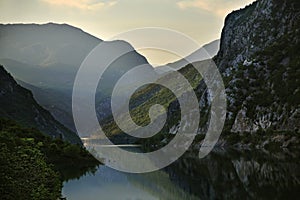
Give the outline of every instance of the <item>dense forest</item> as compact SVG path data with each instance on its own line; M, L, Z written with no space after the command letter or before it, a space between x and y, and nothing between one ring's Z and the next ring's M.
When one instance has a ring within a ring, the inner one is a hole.
M1 199L13 200L17 199L50 200L55 200L61 196L62 181L79 176L89 170L95 170L99 162L88 153L82 146L63 141L58 138L54 139L33 128L25 128L11 120L4 119L0 119L0 178L0 187ZM72 169L75 173L70 174L66 169Z

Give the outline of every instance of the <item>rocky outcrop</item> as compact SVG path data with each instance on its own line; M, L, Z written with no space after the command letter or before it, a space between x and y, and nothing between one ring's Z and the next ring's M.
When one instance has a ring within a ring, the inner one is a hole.
M220 49L217 56L213 58L221 73L226 90L227 106L227 114L222 136L233 133L271 133L273 138L278 132L300 132L300 117L299 113L300 107L300 57L299 53L300 47L300 4L298 0L258 0L245 8L234 12L227 16L222 33ZM202 134L206 133L210 118L211 97L204 81L196 78L197 72L192 72L194 66L188 65L178 71L195 85L194 90L199 101L200 119L198 133ZM134 97L132 103L133 107L140 111L151 103L150 98L158 100L154 103L163 103L165 99L170 97L164 93L162 89L147 87L140 91L140 97ZM184 119L180 112L180 106L177 100L172 100L168 107L166 124L160 133L176 134L182 126L179 119ZM158 141L166 142L167 136L159 136L144 143L152 144ZM208 61L192 63L198 65L204 64L209 70ZM215 81L214 85L221 84L211 78L207 80ZM270 135L265 134L267 140ZM139 117L144 119L144 115Z
M245 8L231 13L226 18L224 27L222 33L220 49L217 55L214 59L222 75L226 89L227 101L227 116L224 129L225 132L245 132L254 133L258 131L289 131L296 132L300 130L300 85L299 80L300 74L299 70L300 62L299 50L300 44L300 2L293 0L286 0L282 1L272 0L258 0ZM205 133L209 120L210 100L209 95L203 80L196 89L197 94L201 111L201 117L199 133ZM168 124L170 133L175 133L178 128L178 122L172 124ZM169 107L170 116L177 112L172 103ZM175 108L180 109L178 105Z
M298 1L290 0L279 1L275 0L258 0L245 8L234 12L228 15L226 19L222 34L220 51L215 59L223 76L225 81L228 103L227 128L232 132L255 132L260 129L264 130L295 131L299 130L300 126L299 119L300 98L299 91L299 60L300 56L295 52L299 49L300 13L300 5Z
M221 69L232 67L236 67L240 64L245 62L249 63L255 58L254 54L273 44L277 40L292 30L299 19L299 9L297 1L287 0L280 1L274 0L258 0L245 8L231 13L226 18L224 27L222 32L220 50L216 59Z

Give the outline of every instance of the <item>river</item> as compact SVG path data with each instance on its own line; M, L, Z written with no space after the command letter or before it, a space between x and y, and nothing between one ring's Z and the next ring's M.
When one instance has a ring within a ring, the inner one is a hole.
M140 199L145 200L160 199L164 200L214 199L297 199L300 195L300 170L299 151L283 150L274 152L270 152L265 150L252 150L216 149L205 158L199 159L196 152L189 152L167 168L155 172L143 174L132 174L120 172L103 165L99 166L95 173L88 173L77 179L70 180L65 182L62 193L69 200L97 200L101 199L108 200L136 200Z

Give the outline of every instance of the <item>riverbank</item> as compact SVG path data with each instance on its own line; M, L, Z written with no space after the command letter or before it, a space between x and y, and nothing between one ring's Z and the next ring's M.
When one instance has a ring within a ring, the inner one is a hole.
M300 141L300 133L287 131L259 131L255 133L250 133L246 132L242 133L238 133L226 132L222 134L216 146L231 147L242 149L264 149L268 150L277 151L283 149L289 148L291 149L299 147ZM201 145L203 141L197 144Z
M249 133L247 132L241 133L223 132L217 142L215 147L229 148L248 149L264 149L269 150L276 151L288 148L291 149L300 147L300 133L296 132L284 131L259 131L255 133ZM151 138L145 139L140 139L135 142L141 145L141 149L145 152L149 152L157 150L161 148L170 142L174 138L175 134L163 134L161 133ZM189 149L192 150L199 150L204 141L205 134L200 134L195 137Z
M87 170L91 170L100 164L88 151L81 146L69 143L58 139L54 139L46 135L35 129L23 127L11 120L4 119L0 119L0 184L1 198L8 200L22 199L39 200L55 200L61 197L62 181L78 177L86 173ZM67 172L71 169L72 173Z

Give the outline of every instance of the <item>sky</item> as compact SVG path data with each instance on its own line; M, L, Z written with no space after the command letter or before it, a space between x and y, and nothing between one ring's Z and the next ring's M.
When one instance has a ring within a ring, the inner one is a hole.
M221 32L226 15L233 11L244 7L255 0L0 0L0 23L37 23L41 24L50 22L59 23L66 23L79 28L103 40L107 40L120 33L137 28L148 27L159 27L171 29L182 33L198 42L200 46L220 38ZM148 58L149 62L155 65L159 65L179 59L177 56L170 53L156 51L147 49L138 51Z

